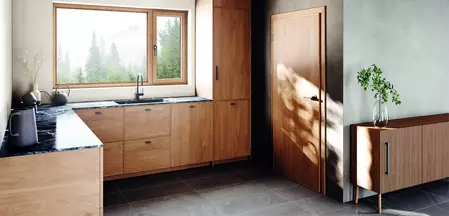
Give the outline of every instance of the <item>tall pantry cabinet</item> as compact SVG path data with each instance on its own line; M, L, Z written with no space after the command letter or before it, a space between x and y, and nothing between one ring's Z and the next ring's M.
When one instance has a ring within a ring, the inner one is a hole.
M224 160L251 156L250 132L251 66L251 23L250 16L251 0L197 0L196 5L196 90L198 96L212 99L214 103L214 143L213 150L214 161Z

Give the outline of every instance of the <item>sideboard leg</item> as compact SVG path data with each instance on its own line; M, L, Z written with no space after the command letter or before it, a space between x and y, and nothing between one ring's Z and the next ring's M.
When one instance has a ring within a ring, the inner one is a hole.
M378 213L381 214L382 214L382 195L380 192L378 195Z
M354 193L355 199L355 204L358 204L359 194L359 186L357 185L355 185L354 191L355 195Z

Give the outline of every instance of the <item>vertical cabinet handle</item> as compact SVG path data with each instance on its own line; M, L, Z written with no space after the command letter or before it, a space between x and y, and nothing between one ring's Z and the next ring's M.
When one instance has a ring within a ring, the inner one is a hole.
M219 80L219 69L217 65L215 68L215 72L216 80Z
M388 176L390 173L390 143L388 142L385 143L386 147L386 169L385 174Z

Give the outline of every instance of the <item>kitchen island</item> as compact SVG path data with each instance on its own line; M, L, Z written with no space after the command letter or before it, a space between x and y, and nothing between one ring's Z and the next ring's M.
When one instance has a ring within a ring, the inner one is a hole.
M41 106L36 116L39 144L25 148L15 148L13 143L9 142L6 134L0 150L0 164L2 171L0 178L0 215L5 216L62 216L91 216L102 215L103 166L103 144L76 114L70 106L55 107L49 106Z

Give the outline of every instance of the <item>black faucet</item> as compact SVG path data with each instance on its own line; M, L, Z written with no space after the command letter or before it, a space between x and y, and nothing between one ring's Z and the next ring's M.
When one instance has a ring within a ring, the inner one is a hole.
M142 93L139 93L139 79L140 77L141 86L143 86L143 77L139 74L138 76L137 74L137 79L136 88L137 86L135 97L136 100L140 100L140 96L144 96L144 95L143 91Z

